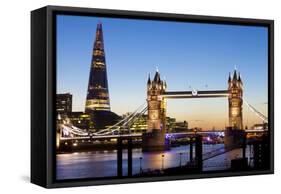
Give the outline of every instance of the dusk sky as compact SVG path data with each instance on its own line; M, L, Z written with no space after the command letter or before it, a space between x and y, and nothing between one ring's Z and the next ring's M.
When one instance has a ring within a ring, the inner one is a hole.
M167 91L180 91L193 89L204 90L227 90L227 81L229 72L233 72L235 65L241 73L244 84L244 98L260 111L267 116L268 71L267 28L261 27L230 25L204 24L144 20L104 18L80 16L57 16L57 93L63 93L70 92L73 96L73 111L84 111L93 47L97 23L102 21L104 39L111 110L121 115L127 112L132 112L146 101L146 83L149 72L153 77L157 66L162 78L166 77L167 85ZM228 124L228 98L209 99L167 99L167 116L174 117L179 121L187 120L191 127L198 126L208 130L213 127L222 128ZM254 123L261 123L260 119L243 104L244 124L250 126Z

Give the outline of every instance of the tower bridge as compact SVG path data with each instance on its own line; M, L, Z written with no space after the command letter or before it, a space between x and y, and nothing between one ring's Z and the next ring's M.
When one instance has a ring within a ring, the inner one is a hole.
M165 133L167 132L166 127L166 115L167 99L174 99L185 98L189 99L194 98L219 98L221 97L228 98L229 122L229 127L242 130L243 128L242 106L243 104L243 83L239 72L238 74L236 69L235 69L232 77L229 73L228 82L228 88L224 90L210 90L202 91L198 90L186 91L167 91L167 85L166 81L161 79L160 74L157 70L154 77L151 81L150 75L148 78L147 85L147 96L148 118L147 122L148 128L146 133L143 138L144 148L148 150L153 149L165 149Z

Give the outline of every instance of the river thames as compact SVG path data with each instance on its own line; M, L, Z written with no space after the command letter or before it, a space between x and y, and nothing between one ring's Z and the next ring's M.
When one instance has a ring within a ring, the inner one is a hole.
M77 152L71 153L57 154L56 158L57 160L57 174L56 176L57 180L89 178L96 178L117 176L117 150L105 150L103 151ZM175 167L186 164L189 160L189 146L180 146L178 147L172 147L170 150L157 152L144 152L140 149L133 149L133 175L139 174L141 170L146 171L159 169L165 168ZM203 161L203 171L226 170L230 168L231 160L242 156L242 149L236 149L231 151L207 160ZM203 144L203 154L215 150L224 148L224 144ZM123 152L123 175L127 176L127 151L126 148ZM246 150L246 157L249 157L250 153L248 147ZM162 160L162 155L164 156Z

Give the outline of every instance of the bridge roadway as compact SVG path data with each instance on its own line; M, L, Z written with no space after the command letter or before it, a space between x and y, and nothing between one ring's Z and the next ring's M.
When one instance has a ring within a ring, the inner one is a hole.
M60 139L61 141L74 140L99 140L112 139L125 138L123 139L136 138L140 138L142 137L142 133L133 133L131 134L113 135L98 135L94 136L76 137L61 137ZM172 133L166 133L166 135L173 136L187 136L199 134L219 133L221 133L225 131L226 130L221 130L219 131L206 131L190 132ZM265 132L265 130L245 130L246 133L261 133Z

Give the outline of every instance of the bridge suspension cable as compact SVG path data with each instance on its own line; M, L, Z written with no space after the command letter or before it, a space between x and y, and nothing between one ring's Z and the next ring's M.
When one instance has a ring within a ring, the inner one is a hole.
M88 136L88 133L70 124L62 124L61 126L63 134L63 135L67 135L66 136L71 134L79 136Z
M134 112L126 116L126 117L119 121L115 124L107 128L95 133L90 133L75 126L67 120L70 120L67 118L65 118L65 122L62 123L64 124L60 124L59 127L61 128L63 137L64 136L84 136L82 137L89 136L93 136L108 135L113 133L117 131L118 132L119 132L121 127L126 128L124 127L130 128L135 121L147 111L147 108L146 103L144 103L138 107Z
M126 126L131 127L135 121L141 117L147 110L147 106L143 108L139 113L135 114L135 116L130 118L128 121L123 124L123 126Z
M259 118L263 120L263 122L268 123L268 117L267 117L255 108L244 99L243 100L245 103L253 113L255 113Z
M110 133L117 131L119 131L121 127L123 127L130 121L143 111L146 107L145 105L145 107L143 106L147 103L143 103L142 105L137 108L134 112L126 116L126 117L115 124L107 128L96 133L93 133L93 135L102 135Z

